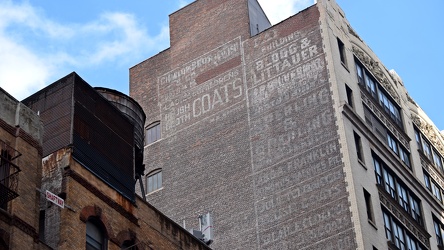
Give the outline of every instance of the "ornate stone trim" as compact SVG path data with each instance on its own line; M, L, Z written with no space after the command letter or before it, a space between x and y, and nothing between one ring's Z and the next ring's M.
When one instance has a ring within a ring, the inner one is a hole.
M373 59L366 53L361 49L354 45L352 46L353 52L356 56L366 67L376 78L381 85L400 107L400 97L391 83L384 73L382 68L380 67L379 62ZM392 78L394 77L388 71L388 75ZM395 85L398 82L392 79Z
M404 225L405 228L409 231L423 244L430 250L430 239L429 241L430 235L422 228L420 228L414 220L408 216L405 215L405 211L402 210L397 203L393 202L391 198L383 191L382 192L378 185L378 191L381 204L400 222Z
M375 105L371 98L363 91L361 89L361 100L383 124L398 140L404 147L406 149L410 152L410 148L409 139L405 138L398 130L395 125L394 126L390 119L386 117L385 112L381 111L378 105Z
M444 156L444 145L442 142L444 139L440 133L431 125L422 120L418 115L412 113L411 118L412 122L419 128L423 135L425 135L427 138L438 151Z
M417 108L418 105L417 104L410 95L406 92L406 96L408 101L415 105Z
M355 31L350 25L347 25L349 33L354 36L362 42L363 41Z

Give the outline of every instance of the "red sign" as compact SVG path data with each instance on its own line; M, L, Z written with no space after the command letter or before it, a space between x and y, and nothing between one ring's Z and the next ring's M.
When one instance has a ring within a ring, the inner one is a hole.
M64 208L64 200L56 195L47 190L46 191L46 199L50 201L58 206L62 208Z

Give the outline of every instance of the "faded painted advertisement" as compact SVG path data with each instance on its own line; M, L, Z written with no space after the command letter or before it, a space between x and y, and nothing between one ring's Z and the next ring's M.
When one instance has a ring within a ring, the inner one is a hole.
M250 121L250 136L258 244L260 249L299 249L331 237L331 245L353 245L352 236L339 237L343 242L338 242L338 237L333 237L352 229L342 166L337 132L324 52L319 29L307 30L299 30L282 36L277 28L266 32L244 44L247 64L248 106Z

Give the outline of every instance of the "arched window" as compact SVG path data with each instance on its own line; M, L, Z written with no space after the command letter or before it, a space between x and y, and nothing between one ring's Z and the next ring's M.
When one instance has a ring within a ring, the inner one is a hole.
M99 220L93 217L90 217L86 223L86 250L102 250L106 249L106 236L103 225L102 224Z

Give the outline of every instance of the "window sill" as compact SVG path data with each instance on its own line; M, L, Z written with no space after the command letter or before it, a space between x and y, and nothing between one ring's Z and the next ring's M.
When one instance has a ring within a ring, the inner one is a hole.
M350 71L345 63L341 61L341 65L350 73Z
M149 144L144 145L144 148L146 148L155 144L156 144L162 140L162 138L157 140L153 142L152 142Z
M155 190L151 192L146 194L145 196L147 196L158 192L164 189L164 187L162 187L160 188Z
M376 230L378 230L376 225L375 222L369 219L368 218L368 223Z
M365 164L362 160L358 159L358 163L366 170L368 170Z

